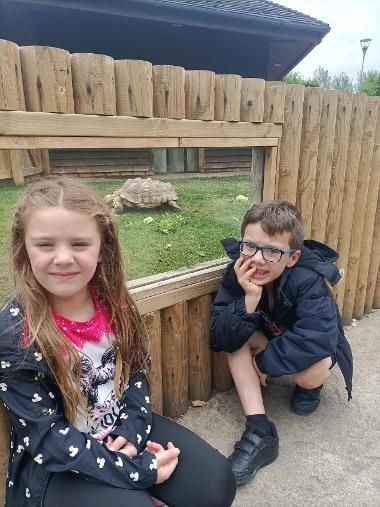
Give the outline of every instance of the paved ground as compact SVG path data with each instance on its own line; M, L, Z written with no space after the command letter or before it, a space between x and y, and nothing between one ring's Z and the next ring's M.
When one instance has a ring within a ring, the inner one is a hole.
M308 417L297 416L288 410L288 402L292 387L286 378L273 380L264 392L268 417L275 422L280 438L280 455L275 463L259 472L254 481L238 488L234 507L323 507L327 506L362 507L380 506L380 309L359 321L357 327L347 327L347 334L354 353L354 383L353 400L348 402L342 378L338 367L334 367L332 375L324 387L321 405L316 413ZM239 438L245 422L235 390L215 395L204 408L190 409L179 421L200 435L227 456L231 451L234 443Z

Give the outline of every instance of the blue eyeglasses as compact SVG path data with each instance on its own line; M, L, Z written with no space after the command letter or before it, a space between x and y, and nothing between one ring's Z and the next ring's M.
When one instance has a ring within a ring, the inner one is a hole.
M242 239L239 240L240 254L249 257L253 257L260 250L265 261L272 262L279 262L283 255L293 253L297 250L293 249L289 249L285 250L275 247L262 247L257 245L253 242L246 241Z

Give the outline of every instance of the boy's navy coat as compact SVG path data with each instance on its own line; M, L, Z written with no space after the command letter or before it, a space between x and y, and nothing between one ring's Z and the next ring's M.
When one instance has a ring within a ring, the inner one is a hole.
M33 345L23 348L24 320L21 306L14 300L8 302L4 308L0 310L0 398L4 405L8 414L11 426L10 456L7 481L6 507L41 507L51 472L72 471L89 480L104 482L112 486L129 489L144 489L155 484L157 477L157 463L154 455L145 450L132 459L121 453L110 451L107 447L87 433L80 432L68 421L63 412L63 404L58 386L41 353ZM121 400L120 412L113 436L122 436L134 444L139 453L144 448L152 423L152 415L149 403L149 388L144 372L140 371L132 378Z
M340 280L339 270L333 263L339 257L332 249L316 241L305 241L301 249L301 255L297 263L292 268L286 268L280 277L273 282L274 308L269 319L265 309L265 290L255 313L248 314L245 309L245 294L238 282L234 269L234 264L240 254L237 240L228 238L222 241L228 255L234 260L227 267L212 307L211 320L211 346L213 350L232 352L240 348L255 331L264 329L266 321L272 320L281 328L286 328L277 336L270 337L266 349L256 356L256 363L260 370L272 377L297 373L306 369L318 361L330 356L337 361L344 376L349 399L351 398L352 382L352 355L350 346L344 334L339 311L330 291L325 282L326 278L332 286Z

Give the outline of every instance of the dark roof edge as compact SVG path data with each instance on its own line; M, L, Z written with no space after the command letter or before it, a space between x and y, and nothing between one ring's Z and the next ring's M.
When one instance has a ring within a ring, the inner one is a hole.
M281 37L289 37L293 40L321 40L330 30L329 25L318 26L311 24L288 21L253 15L246 15L191 6L166 2L159 3L154 0L128 0L124 2L117 2L107 3L96 1L90 2L83 0L76 0L69 2L61 0L15 0L25 4L37 4L52 7L61 7L67 9L79 10L109 14L129 16L141 19L147 19L176 24L180 24L245 33L249 33L269 37L275 35Z

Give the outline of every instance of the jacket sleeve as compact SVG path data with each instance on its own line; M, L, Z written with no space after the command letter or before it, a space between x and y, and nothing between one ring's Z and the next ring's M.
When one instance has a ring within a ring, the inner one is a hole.
M141 369L134 377L130 379L127 388L123 397L116 428L112 431L112 435L117 436L121 436L125 438L135 446L139 453L144 448L150 432L152 423L152 415L149 394L149 385L144 373Z
M215 351L223 351L232 352L241 348L254 332L260 328L261 322L261 316L259 312L247 313L245 307L244 295L238 295L237 291L234 291L231 281L237 286L238 283L232 266L230 264L223 278L212 306L210 328L211 326L211 348Z
M47 377L43 378L35 372L30 370L19 370L14 373L0 376L0 396L8 412L12 426L17 435L17 441L22 442L14 452L28 452L37 464L45 467L48 472L56 472L72 471L116 487L131 489L144 489L155 484L157 477L157 463L154 455L146 451L132 459L121 453L110 451L100 442L87 433L79 432L61 413L54 394L54 387Z
M336 353L339 333L336 306L322 276L314 272L309 272L298 288L296 297L297 301L295 310L297 318L293 325L282 334L270 340L265 350L256 355L256 364L261 371L273 377L301 372L319 361Z

